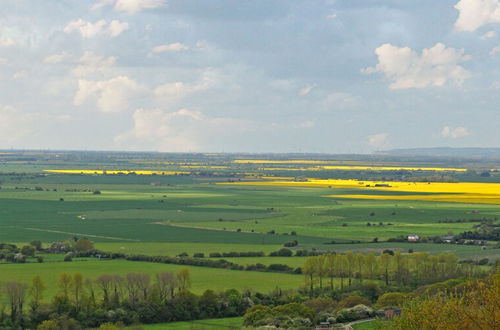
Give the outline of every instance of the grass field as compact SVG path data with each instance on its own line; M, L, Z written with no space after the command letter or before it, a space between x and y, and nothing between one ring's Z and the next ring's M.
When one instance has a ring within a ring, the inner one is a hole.
M388 322L387 321L377 320L373 321L371 321L359 323L352 325L352 328L355 330L375 330L384 329L384 323Z
M184 322L178 322L155 324L143 325L144 330L160 330L164 329L179 330L206 330L241 329L243 322L243 317L235 317L233 318L212 319L204 320L200 320Z
M177 272L183 268L189 269L192 282L191 292L200 294L207 289L219 291L233 288L239 290L250 289L261 292L269 292L278 287L282 289L296 289L302 285L303 277L299 275L230 270L200 267L161 264L144 262L137 262L121 260L103 260L85 259L80 261L76 259L72 262L56 262L16 264L0 264L0 271L1 275L0 285L10 281L18 281L30 284L34 275L39 275L45 283L47 290L44 296L48 299L58 292L57 285L58 276L62 273L67 273L71 274L79 272L86 278L94 279L103 274L118 274L123 275L130 272L153 274L166 271Z
M207 258L210 252L249 252L262 251L267 254L280 249L282 245L265 244L253 245L255 244L221 243L191 243L187 244L183 242L169 242L165 243L159 242L147 242L143 243L125 242L97 242L94 247L103 251L115 252L119 252L127 254L141 254L155 256L175 256L184 252L191 256L195 253L204 253Z

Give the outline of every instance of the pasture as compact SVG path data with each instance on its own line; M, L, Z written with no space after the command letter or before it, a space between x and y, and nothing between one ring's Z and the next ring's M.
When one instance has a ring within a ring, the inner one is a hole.
M232 317L234 318L229 318L213 319L190 321L155 324L145 325L141 326L146 330L209 330L240 329L243 323L243 317Z
M215 291L224 291L228 289L236 289L240 291L247 289L254 291L267 293L277 288L286 289L296 289L303 284L303 276L299 275L231 270L200 267L117 260L101 260L85 259L76 259L72 262L55 261L43 263L7 264L0 264L0 285L12 281L17 281L30 284L34 275L39 275L48 289L43 296L47 299L58 293L57 283L59 275L63 273L73 274L81 273L84 278L95 279L102 274L113 274L124 275L128 273L146 273L152 275L162 272L177 272L181 269L185 268L189 269L192 283L191 291L199 295L209 288Z

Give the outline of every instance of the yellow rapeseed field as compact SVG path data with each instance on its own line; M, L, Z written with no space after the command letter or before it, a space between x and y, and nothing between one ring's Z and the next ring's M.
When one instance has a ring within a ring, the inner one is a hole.
M156 171L148 170L97 170L91 169L93 170L83 169L74 169L70 170L66 169L56 169L54 170L44 170L45 172L67 174L96 174L100 175L105 174L127 174L148 175L172 175L185 174L189 174L192 172L176 171L160 171L154 170Z
M473 183L469 182L453 183L431 182L433 183L419 182L396 182L348 180L334 179L310 179L303 181L271 181L249 182L237 182L232 184L242 184L293 187L343 188L359 189L364 192L360 194L340 195L341 194L332 195L327 195L327 197L382 200L411 200L434 201L471 203L485 203L500 204L500 183ZM390 195L370 194L370 191L406 192L406 195ZM432 193L428 195L417 195L411 193Z
M261 164L263 165L268 164L272 165L274 164L278 165L295 164L321 164L321 166L308 167L302 168L289 168L291 167L282 168L268 167L260 168L260 170L278 170L299 171L330 170L360 170L383 171L397 171L401 170L414 171L437 171L442 172L446 171L459 172L464 172L468 170L465 168L431 167L419 166L386 166L383 164L376 164L368 165L355 161L332 161L310 160L234 160L233 163L242 164ZM324 164L339 164L337 165L322 165Z
M399 171L403 170L410 171L425 171L448 172L464 172L468 170L464 168L451 168L429 167L413 167L391 166L352 166L328 165L326 166L319 166L298 168L296 167L286 167L282 168L274 167L267 167L259 168L259 170L270 171L274 171L278 170L283 171L309 171L332 170L358 170L381 171Z

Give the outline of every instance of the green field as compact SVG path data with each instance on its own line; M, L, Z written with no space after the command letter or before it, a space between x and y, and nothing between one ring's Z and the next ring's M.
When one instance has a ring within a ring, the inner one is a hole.
M185 322L178 322L155 324L145 325L142 327L146 330L159 330L163 329L180 330L208 330L239 329L242 327L243 319L242 317L236 317L232 318L213 319L205 320L200 320Z
M153 274L163 272L177 272L183 268L189 269L192 282L191 292L200 294L207 289L222 291L233 288L239 290L250 289L254 291L267 293L277 288L286 289L295 289L301 286L303 282L303 276L299 275L229 270L202 267L186 266L117 260L103 260L85 259L80 261L76 259L72 262L50 262L39 264L35 263L17 264L0 264L1 284L11 281L18 281L26 283L30 283L34 275L39 275L48 287L44 297L48 299L58 292L57 285L58 276L62 273L81 273L84 278L94 279L103 274L117 274L124 275L132 272Z
M141 254L153 256L175 256L182 253L186 253L191 256L195 253L204 253L206 257L213 252L217 252L221 253L226 252L250 252L261 251L267 254L280 249L283 245L273 244L258 244L218 243L201 243L191 242L187 244L183 242L146 242L142 243L132 242L99 242L95 244L95 248L108 252L119 252L127 254Z
M0 241L27 241L38 239L48 242L73 236L83 236L99 242L185 242L263 244L281 244L296 238L301 244L324 243L333 240L338 243L349 241L370 241L376 237L381 240L401 235L416 234L423 236L444 235L450 232L457 233L472 229L472 222L439 223L444 220L472 220L471 211L479 212L481 217L500 217L500 205L401 201L364 201L358 200L338 201L322 196L332 193L332 189L301 188L251 187L205 184L152 187L144 185L95 185L68 184L60 185L51 183L43 186L43 191L16 189L16 186L4 185L0 191L0 201L3 207L0 216ZM34 189L36 185L22 183L21 187ZM95 190L102 191L98 196L91 193ZM298 236L290 237L291 232L296 232Z

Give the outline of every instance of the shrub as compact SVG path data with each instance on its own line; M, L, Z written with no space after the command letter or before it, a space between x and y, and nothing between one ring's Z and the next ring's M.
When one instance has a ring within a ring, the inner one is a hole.
M403 305L406 299L406 295L402 293L398 292L390 292L382 295L378 298L377 302L377 306L381 308L388 307L399 307Z
M275 251L270 253L269 256L279 256L288 257L293 255L293 253L290 249L284 248L279 249L281 250Z
M386 249L381 253L386 254L390 254L388 255L394 256L394 252L393 251L389 249Z
M315 299L310 299L303 302L303 304L311 309L316 313L318 313L326 311L331 311L337 306L337 302L332 299L328 298L313 298Z
M21 248L21 253L26 256L34 256L35 252L35 247L34 247L30 245L26 245Z
M204 253L194 253L193 256L195 258L204 258Z
M65 261L63 262L71 262L73 258L73 254L74 253L70 252L65 255L63 260Z
M367 298L359 296L349 296L341 301L340 300L339 306L344 308L348 308L353 307L357 305L363 304L364 305L371 305L371 303Z

